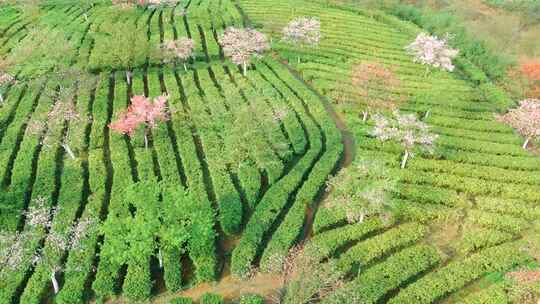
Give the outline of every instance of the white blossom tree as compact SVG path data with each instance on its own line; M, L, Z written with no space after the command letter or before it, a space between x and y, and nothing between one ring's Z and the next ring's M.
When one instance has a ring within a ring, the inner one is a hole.
M82 250L82 241L87 237L95 225L95 220L90 218L84 218L70 226L63 229L60 227L53 227L53 219L55 214L59 212L59 208L48 208L47 200L42 197L37 197L33 202L33 206L28 209L24 214L26 218L26 223L28 227L22 232L0 232L0 278L13 272L18 270L28 264L35 266L41 265L48 268L51 273L50 277L55 294L59 292L59 285L57 279L57 273L63 270L59 262L59 258L63 252ZM47 233L44 247L35 246L40 239L42 234L40 231Z
M233 27L229 27L219 39L219 43L222 47L225 55L231 59L234 64L242 66L244 77L247 73L247 65L255 58L260 58L263 52L271 48L265 35L253 29L240 29Z
M192 39L185 37L181 37L180 39L174 40L165 41L162 45L163 54L166 62L174 62L178 61L182 62L185 71L187 71L187 67L186 64L187 60L193 56L195 47L195 43Z
M516 129L519 133L525 137L525 141L522 147L526 149L530 140L540 138L540 99L527 99L520 102L520 106L516 109L512 109L507 113L497 117L499 121L506 123Z
M393 140L399 143L405 150L401 165L401 169L405 168L408 158L414 156L413 150L417 147L430 153L433 152L438 135L431 133L427 124L418 120L414 114L402 114L395 110L391 119L379 114L374 115L375 126L371 134L380 140L384 142L389 140Z
M388 170L382 162L364 159L359 159L354 165L341 170L338 174L330 178L327 184L327 190L330 194L328 204L328 208L338 208L345 211L346 216L349 223L363 222L366 216L379 216L384 219L391 218L392 208L390 192L395 188L396 182Z
M459 50L450 48L448 44L449 37L448 33L444 38L441 38L424 33L419 33L414 42L404 48L414 57L414 62L420 63L426 66L426 77L430 67L440 68L452 72L455 67L451 61L459 54Z
M7 73L3 72L0 71L0 105L2 105L4 101L3 92L3 87L5 87L5 86L13 81L14 81L14 77L11 75Z
M64 149L68 156L72 159L77 159L71 147L71 142L82 139L83 126L85 119L76 109L73 103L66 101L57 101L50 112L47 114L46 118L38 118L32 119L29 123L27 130L28 135L40 137L40 144L47 149L51 149L59 145ZM62 137L55 136L59 129L63 129L66 122L69 126Z
M300 17L291 21L288 25L284 27L282 31L283 35L283 41L301 47L315 47L320 43L321 35L320 29L321 27L320 21L316 18L312 17ZM300 62L300 56L296 59Z

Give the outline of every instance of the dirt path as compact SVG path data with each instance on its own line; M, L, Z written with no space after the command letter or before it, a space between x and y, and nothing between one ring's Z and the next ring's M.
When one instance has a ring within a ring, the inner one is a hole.
M356 154L356 148L354 136L349 130L346 124L340 115L334 109L329 99L321 94L312 86L303 79L299 72L286 63L281 60L277 59L283 66L287 68L290 73L299 81L303 83L309 90L317 96L323 105L327 113L332 119L337 127L341 132L343 148L343 154L339 163L336 168L334 173L352 164ZM311 205L316 207L307 209L307 215L306 222L303 234L301 238L304 242L308 240L312 233L313 222L318 208L320 208L328 197L329 193L324 191L315 204Z

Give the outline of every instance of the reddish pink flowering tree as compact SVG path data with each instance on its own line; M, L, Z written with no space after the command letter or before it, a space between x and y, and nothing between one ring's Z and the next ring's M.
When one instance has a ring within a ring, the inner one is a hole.
M109 123L109 128L118 133L127 135L132 137L140 126L144 126L144 137L145 147L148 148L148 130L157 127L158 122L166 122L169 118L167 110L167 96L158 96L152 101L144 96L138 95L131 98L131 104L125 112L118 113L118 120L110 124Z
M320 41L321 37L320 29L321 25L319 20L313 17L309 18L307 17L300 17L293 20L282 30L283 34L283 41L302 47L311 46L313 47L318 45ZM300 58L298 56L298 62L300 62Z
M413 61L426 65L426 76L429 71L430 66L443 69L452 72L455 68L451 61L459 54L459 50L453 49L448 46L449 35L447 34L444 38L440 38L424 33L419 33L414 42L409 45L405 48L409 53L415 57Z
M522 135L526 138L522 148L526 148L531 139L536 139L540 138L540 99L527 99L520 102L520 106L516 109L512 109L507 113L498 117L499 121L506 123L514 128Z
M401 83L394 71L393 67L388 68L377 62L365 62L352 67L352 83L358 95L367 105L362 111L364 123L366 121L370 111L377 110L394 110L397 106L397 102L402 100L395 92Z
M164 56L166 61L175 61L177 60L182 62L184 68L186 72L187 70L186 61L193 56L195 45L194 40L186 37L183 37L176 40L167 41L162 44L162 48L164 52Z
M270 48L268 41L265 35L253 29L239 29L234 27L230 27L226 29L224 34L219 38L219 44L221 45L226 56L231 58L232 62L237 65L242 65L244 77L247 73L247 66L253 58L257 58L261 57L262 53Z
M414 157L413 149L418 146L419 148L432 154L435 144L435 142L438 137L438 135L431 133L427 124L418 120L414 114L401 114L397 111L395 111L392 118L385 117L379 114L374 115L375 126L371 134L380 140L383 141L393 140L399 143L405 150L401 165L401 169L405 168L409 156Z

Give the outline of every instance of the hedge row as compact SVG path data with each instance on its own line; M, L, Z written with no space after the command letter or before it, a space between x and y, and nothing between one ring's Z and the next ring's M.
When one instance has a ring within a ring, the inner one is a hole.
M78 221L77 214L82 203L84 190L82 168L79 162L71 160L62 149L63 157L62 175L60 182L60 190L57 200L57 204L60 209L54 218L53 225L51 229L64 235L69 232L69 229ZM21 296L21 303L41 303L44 295L50 285L51 267L58 266L61 268L61 259L63 254L67 254L67 252L57 252L51 243L45 242L43 250L49 265L38 264L33 274L28 281ZM87 112L89 100L89 92L84 92L78 91L77 108L83 117L88 116ZM77 134L76 129L84 128L87 124L71 123L67 126L73 133ZM81 140L72 144L71 147L74 151L82 151L85 142ZM68 268L67 271L73 271Z
M512 240L515 236L510 233L504 232L496 230L481 228L477 228L475 229L471 229L464 232L462 238L456 243L453 246L459 254L466 255L478 251L478 250L498 245L505 242Z
M115 218L119 219L127 219L129 214L128 206L123 204L125 189L134 182L129 157L128 147L123 136L114 133L109 130L109 138L110 159L114 173L113 180L108 207L108 212L107 221L111 221ZM95 280L92 284L92 288L95 292L98 299L103 299L113 296L120 287L117 282L120 269L123 265L122 261L114 260L115 242L121 239L121 235L130 227L119 225L117 233L105 233L103 243L100 250L100 258ZM123 79L123 73L118 72L112 80L114 85L114 99L107 102L112 104L112 120L116 119L116 115L127 107L127 88ZM105 123L102 125L106 128L108 121L107 111L103 110L97 112L102 115L105 114ZM96 130L96 137L101 136L105 137Z
M239 194L235 188L229 173L221 168L222 162L220 154L222 142L219 136L217 129L213 127L213 124L221 123L220 118L213 118L211 113L215 112L222 113L226 110L218 93L210 89L214 85L209 81L209 77L203 71L193 76L200 78L200 86L206 90L203 92L198 91L194 81L185 81L184 88L189 97L188 101L190 105L192 112L198 114L201 121L194 121L201 124L203 120L207 125L197 125L198 133L200 136L207 161L219 211L218 217L222 230L228 235L233 235L239 232L240 226L242 222L243 212L242 202Z
M35 201L38 197L42 197L45 201L44 207L51 207L55 203L52 190L56 188L55 174L57 167L55 150L47 151L40 151L38 136L25 136L14 164L11 179L11 184L8 190L10 197L17 205L18 216L14 217L12 223L12 227L17 227L17 223L23 220L22 209L25 203L28 203L28 208L36 207ZM0 299L8 299L14 296L19 285L23 282L25 273L31 270L30 260L22 264L16 272L8 277L6 281L1 283ZM34 116L46 115L48 110L52 108L52 103L49 98L43 97L34 113ZM37 230L25 224L25 230L32 231L36 231L36 239L39 240L45 237L45 231L39 227ZM53 139L61 138L62 130L59 129L50 131ZM39 242L31 242L29 252L34 251L40 247ZM35 181L33 186L28 176L29 172L35 171ZM37 167L33 167L33 157L37 157ZM36 151L42 152L37 155Z
M319 260L322 260L331 256L334 255L339 248L349 243L362 239L375 232L385 228L385 224L379 218L367 219L362 223L358 223L337 228L315 235L306 246L305 250L307 255L315 257ZM319 214L317 218L321 217L323 214ZM325 208L320 211L327 209Z
M242 295L240 298L240 304L264 304L265 302L263 297L259 295L251 294L245 294L247 295Z
M425 226L417 223L407 223L391 229L381 234L360 242L352 247L344 253L340 255L337 264L338 269L345 274L350 272L355 265L360 267L360 273L362 273L362 267L392 251L408 245L420 239L426 234L427 230Z
M89 276L93 271L93 265L96 252L96 248L99 229L94 229L90 233L87 239L83 241L82 250L69 253L65 266L67 270L64 275L64 284L55 299L59 304L70 303L84 303L85 286ZM83 213L82 218L88 217L99 218L102 207L105 202L106 188L106 170L103 158L104 152L102 149L94 149L88 151L88 173L89 195L87 203ZM104 112L105 114L108 102L107 95L109 85L107 77L102 77L101 81L98 83L92 109L92 117L97 117L96 114ZM92 128L90 134L95 130L103 131L106 126L106 116L101 120L91 119ZM90 138L89 148L92 146L92 138Z
M391 256L387 259L363 272L353 281L343 288L351 291L343 295L338 292L322 301L325 303L335 303L337 299L345 301L352 296L362 303L376 303L386 294L398 288L412 278L428 270L440 262L440 257L438 251L433 247L426 245L417 245L403 250ZM410 302L400 302L404 304Z
M215 279L217 262L215 245L216 233L214 229L215 221L215 215L207 194L204 181L202 165L197 154L196 141L196 131L186 124L181 115L188 115L187 109L183 105L187 98L183 85L187 80L181 78L175 79L175 72L170 70L164 70L164 80L167 91L170 95L169 104L178 109L181 114L180 116L172 115L171 121L172 127L178 139L177 141L179 152L182 157L188 188L192 194L196 197L198 203L198 207L197 221L192 225L191 237L188 243L188 249L189 255L195 266L195 275L198 282L211 281Z
M200 304L224 304L224 300L222 296L217 294L209 293L204 293L200 298L199 300Z
M391 299L388 303L431 303L456 290L460 289L470 282L492 272L507 270L526 261L530 258L520 249L520 242L514 242L501 245L483 250L461 261L455 261L440 269L426 275L400 291L397 296Z

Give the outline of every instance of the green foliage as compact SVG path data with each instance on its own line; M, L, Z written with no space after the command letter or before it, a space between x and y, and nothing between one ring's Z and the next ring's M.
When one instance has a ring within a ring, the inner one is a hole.
M31 30L28 34L11 52L6 60L9 64L16 72L20 71L18 77L26 79L37 79L42 77L51 72L64 69L70 64L69 60L75 56L76 52L74 43L68 40L65 33L59 30L46 27L44 28L38 28Z
M202 304L223 304L224 302L223 297L217 294L209 293L204 293L201 297L199 301Z
M169 304L192 304L193 302L194 301L190 298L184 297L178 297L169 301Z
M240 304L264 304L264 299L262 296L253 294L245 294L240 297Z
M116 22L109 20L100 26L101 31L93 33L96 42L89 63L89 68L92 70L115 69L131 70L144 64L150 55L152 50L157 47L150 44L145 33L140 31L127 21L123 22Z

